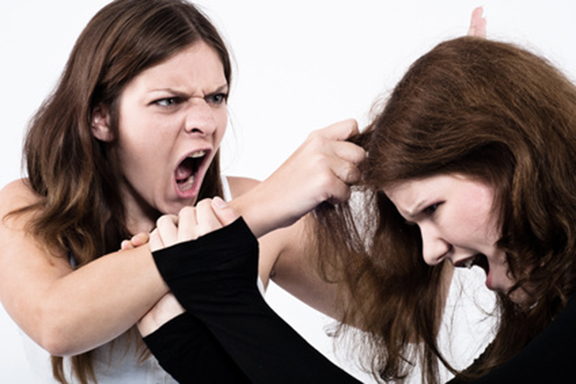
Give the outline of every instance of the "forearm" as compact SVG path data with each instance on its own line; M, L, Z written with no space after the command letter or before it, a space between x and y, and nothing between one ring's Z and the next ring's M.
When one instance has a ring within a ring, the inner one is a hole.
M19 296L21 303L8 300L7 310L24 331L34 340L51 353L57 355L77 354L94 348L120 335L136 323L168 290L156 268L147 246L130 251L104 256L79 269L61 276L40 286L35 286L28 290L23 286Z
M180 383L251 383L202 322L188 313L184 313L169 321L153 333L144 338L145 343L158 360L161 366L168 372Z
M274 230L284 227L290 224L292 219L291 215L284 212L278 203L278 199L274 199L274 194L268 191L267 185L260 183L252 189L228 203L245 221L250 228L255 237L259 238Z
M206 326L235 362L253 383L290 383L298 381L311 382L358 382L331 363L310 345L268 307L256 287L256 272L258 260L256 241L242 222L236 222L223 230L211 233L195 242L185 243L154 253L160 271L183 306Z

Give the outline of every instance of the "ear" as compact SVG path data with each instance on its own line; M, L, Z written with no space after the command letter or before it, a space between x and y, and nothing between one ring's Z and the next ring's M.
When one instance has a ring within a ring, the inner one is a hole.
M114 140L114 135L110 126L110 115L108 107L100 104L93 109L91 120L91 128L93 136L98 139L105 142L110 142Z

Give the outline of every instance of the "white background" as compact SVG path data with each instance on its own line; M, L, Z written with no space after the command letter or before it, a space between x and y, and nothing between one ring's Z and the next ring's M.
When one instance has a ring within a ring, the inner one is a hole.
M362 126L368 121L370 108L374 101L386 94L413 61L443 39L459 36L466 33L471 12L474 7L483 4L488 21L488 37L518 43L546 56L574 79L576 72L576 51L572 43L576 32L576 3L568 0L531 1L509 0L448 0L426 1L422 0L386 1L293 0L288 2L256 0L202 0L198 2L218 27L230 46L236 62L230 105L231 124L223 148L225 173L262 179L269 175L303 141L310 131L348 117L357 118ZM76 38L91 16L109 1L43 0L14 1L0 0L0 187L21 175L21 144L27 121L56 82ZM0 307L0 383L31 383L17 328ZM295 302L278 289L272 289L269 298L274 307L318 348L329 354L331 342L324 334L325 319Z

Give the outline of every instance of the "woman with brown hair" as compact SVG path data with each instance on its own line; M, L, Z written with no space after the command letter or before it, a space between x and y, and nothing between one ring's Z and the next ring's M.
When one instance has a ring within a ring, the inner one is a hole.
M429 383L436 380L438 359L447 365L437 342L440 317L446 293L445 276L450 274L452 267L481 267L487 273L486 286L497 293L499 322L495 338L480 359L464 373L463 377L478 377L507 362L556 319L552 334L557 334L553 342L543 338L529 346L531 354L516 362L515 378L519 381L553 380L571 371L568 362L575 330L558 326L574 315L574 308L559 316L576 289L575 251L576 181L576 86L544 59L512 45L467 37L442 43L416 61L395 88L382 111L359 140L369 152L362 176L367 195L363 227L374 229L367 246L352 221L324 219L325 227L320 227L327 241L320 243L321 261L345 283L343 292L349 303L343 322L362 324L375 371L383 378L400 378L414 361L411 356L421 357L424 376ZM558 362L533 364L534 356ZM499 376L493 376L488 382L495 382Z
M111 2L95 15L78 39L58 84L31 121L24 149L28 178L9 183L0 193L0 298L9 315L32 340L52 355L53 375L58 381L140 383L152 380L172 381L144 351L144 345L129 330L169 290L157 270L148 245L118 253L121 242L140 232L151 232L161 214L176 214L206 197L233 198L233 205L259 237L276 228L285 227L326 199L341 201L349 196L348 184L357 180L356 164L365 156L363 150L343 140L357 132L355 121L346 121L313 133L303 146L268 181L260 184L244 178L227 178L220 175L218 149L227 125L227 101L231 77L230 59L225 45L211 22L190 3L178 0L119 0ZM284 263L276 263L280 253L297 264L300 244L292 239L300 233L299 224L262 239L261 280L265 286L273 270L279 276L284 276ZM308 275L288 274L295 284L313 286L322 283ZM212 203L206 201L198 205L222 204L218 198Z
M576 193L576 86L544 59L514 45L470 37L443 42L416 61L395 88L385 106L365 132L353 139L367 149L356 210L345 204L334 207L324 205L317 210L318 248L320 267L328 281L337 281L341 289L338 302L343 307L341 335L349 331L359 337L358 345L377 379L401 381L417 363L421 365L422 382L437 383L439 361L456 374L455 382L572 382L574 346L576 339L576 299L572 298L576 289ZM488 348L469 368L460 373L451 367L438 344L438 333L453 267L480 267L486 272L486 286L498 295L496 336ZM256 292L243 300L230 300L218 289L215 299L194 280L176 272L163 257L179 257L169 249L157 253L156 261L161 273L184 308L197 317L216 335L220 344L242 368L259 375L258 364L266 365L266 357L256 362L247 361L241 352L250 349L240 343L228 343L221 328L248 329L236 318L217 318L205 304L211 302L251 311L269 327L282 321L265 312ZM180 246L179 250L211 247L211 241L224 233L240 233L236 250L232 244L211 254L216 261L207 261L201 252L203 277L232 289L236 286L249 291L251 267L258 256L246 234L236 225L225 228L208 239ZM276 330L284 336L274 338L274 345L290 345L281 364L286 371L305 362L308 370L302 381L322 382L325 363L306 354L307 346L290 344L294 336L277 324ZM178 347L186 346L186 329L178 326L178 318L167 323L166 317L142 331L147 337L179 335ZM174 357L168 368L186 379L186 355ZM163 362L171 346L161 341L150 348ZM254 344L267 344L264 333L252 332ZM160 237L170 232L159 227Z

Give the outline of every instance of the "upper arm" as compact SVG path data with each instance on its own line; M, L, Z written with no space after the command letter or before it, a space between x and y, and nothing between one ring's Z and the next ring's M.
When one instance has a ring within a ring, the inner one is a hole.
M7 185L0 193L0 249L0 299L11 317L26 331L30 331L34 323L41 319L36 318L33 308L37 306L42 297L40 293L47 291L51 283L71 272L72 269L65 255L55 250L48 251L47 247L40 244L27 230L27 226L35 212L28 212L17 214L10 214L10 212L36 202L37 198L31 190L21 179Z

